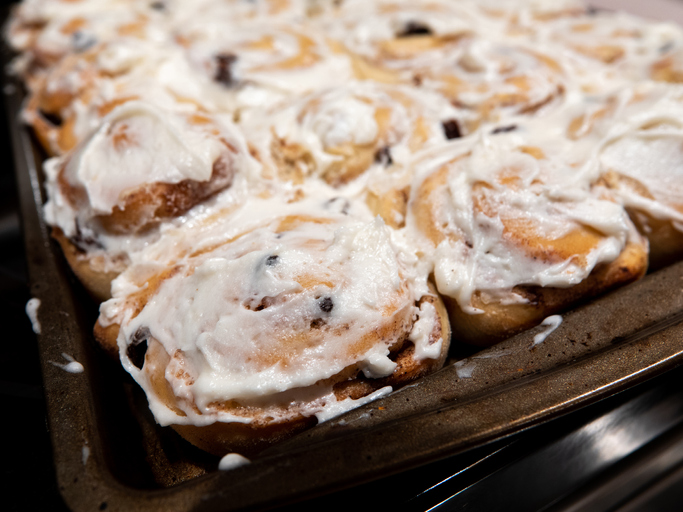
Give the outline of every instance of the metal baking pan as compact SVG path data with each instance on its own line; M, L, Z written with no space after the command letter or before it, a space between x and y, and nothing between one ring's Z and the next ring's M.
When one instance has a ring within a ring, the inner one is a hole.
M40 215L44 197L40 167L43 155L27 129L17 120L22 100L21 87L9 79L4 89L10 121L32 296L42 300L38 315L42 330L38 338L51 437L59 487L66 504L74 510L116 510L203 511L266 508L349 487L454 455L538 424L590 404L678 366L683 362L683 263L676 264L565 314L561 326L543 342L533 346L533 336L542 330L538 327L464 359L450 361L446 368L384 398L329 421L267 450L248 465L226 472L217 471L218 459L193 448L170 430L158 427L149 413L144 396L127 374L98 349L91 334L98 308L75 280ZM85 372L71 375L53 364L64 362L62 354L67 354L83 364Z

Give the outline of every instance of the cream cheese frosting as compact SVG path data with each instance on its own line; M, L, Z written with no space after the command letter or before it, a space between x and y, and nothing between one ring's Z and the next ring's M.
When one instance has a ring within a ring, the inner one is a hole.
M395 166L405 167L410 164L411 155L424 148L444 143L448 139L444 123L453 123L455 119L468 119L468 113L454 107L440 95L426 91L419 95L406 86L392 86L353 81L345 85L323 90L314 94L303 95L299 101L288 101L274 106L262 112L247 112L242 117L241 125L249 142L258 152L269 173L278 173L286 179L299 182L308 177L319 177L333 185L347 183L372 168ZM282 161L294 157L298 163L297 169L288 169Z
M509 290L520 284L564 287L580 283L599 263L615 260L631 235L632 227L626 214L619 204L596 197L590 190L590 182L586 181L580 187L576 182L577 171L571 165L573 158L564 162L562 152L556 157L541 145L541 140L533 139L534 146L523 144L531 142L527 136L510 134L504 135L481 135L466 154L451 150L451 162L434 170L443 175L443 185L425 199L415 198L416 208L429 210L440 235L431 238L436 248L424 258L433 261L435 279L440 292L455 298L463 308L468 308L473 291ZM601 235L585 253L559 259L546 255L546 243L550 246L586 228ZM528 236L541 239L540 246L529 248L524 239ZM408 222L419 231L425 231L419 220L411 216ZM437 175L431 173L427 179L433 179Z
M189 180L197 182L209 182L218 167L249 174L257 165L250 156L246 144L229 117L188 114L161 110L148 103L132 100L118 106L102 120L101 126L69 154L46 161L46 170L51 197L45 207L47 221L60 227L67 236L74 236L79 229L88 229L95 216L111 214L117 208L123 208L126 195L142 187L157 183L176 184Z
M146 384L145 368L138 370L126 355L138 332L148 332L172 358L165 372L175 396L193 406L179 405L187 417L173 419L170 423L223 421L228 417L214 403L235 400L249 401L315 385L355 365L370 379L389 376L397 365L388 358L392 346L417 315L416 302L419 290L409 279L410 269L403 269L387 227L379 218L364 223L342 213L311 216L314 200L282 205L272 198L268 201L269 214L253 224L253 228L231 236L211 249L198 249L176 263L177 273L166 279L134 318L128 297L147 286L139 276L140 271L134 264L116 280L114 298L102 305L102 321L120 322L119 345L124 366L150 394L155 394ZM415 326L421 338L416 344L426 357L439 357L425 341L435 321L432 305L430 315L421 315L422 324ZM335 403L330 397L307 414L316 414ZM158 419L167 415L162 406L151 403ZM406 325L395 334L381 334L397 324ZM258 201L242 208L259 210Z

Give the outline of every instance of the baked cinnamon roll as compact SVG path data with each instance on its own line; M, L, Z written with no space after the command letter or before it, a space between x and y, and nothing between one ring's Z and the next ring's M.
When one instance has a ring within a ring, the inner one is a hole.
M408 225L424 239L421 258L433 262L433 272L438 291L444 296L456 338L478 345L489 345L539 323L543 318L566 309L577 302L643 276L647 266L647 242L642 239L619 204L601 198L591 192L590 181L581 178L580 157L570 148L559 147L551 141L542 145L537 138L512 133L484 136L468 147L452 148L427 162L425 177L416 188L409 207Z
M642 234L649 239L650 247L649 259L652 268L658 268L678 260L683 256L683 125L681 121L683 114L682 88L678 86L649 84L627 90L605 102L598 115L585 114L575 119L584 121L583 138L595 137L601 141L598 157L600 173L599 184L606 187L609 195L623 204Z
M331 38L349 53L357 78L382 82L410 84L414 87L437 91L458 107L470 111L473 119L462 120L462 134L473 132L481 122L490 121L496 122L501 116L516 113L531 114L562 97L564 90L565 75L561 65L551 57L529 46L513 44L501 44L489 37L488 31L504 30L505 23L487 18L482 12L457 3L447 2L414 3L406 4L400 2L389 5L369 3L363 6L344 4L340 19L330 23L336 30L330 30Z
M272 198L266 201L252 200L241 210L226 217L210 216L199 230L205 234L201 238L185 240L186 254L157 251L161 260L129 268L114 283L114 297L103 304L95 335L107 347L117 346L124 367L144 389L156 419L161 425L172 425L181 435L204 450L221 455L230 450L248 454L327 418L390 391L442 366L450 339L447 319L440 301L405 262L391 240L391 234L380 219L365 221L329 209L317 198L286 204Z
M22 116L32 126L43 146L50 155L61 155L69 151L99 128L105 119L114 109L132 101L139 101L164 110L177 111L182 114L225 113L232 117L231 105L222 100L220 93L212 94L210 79L194 72L183 49L154 41L132 41L118 37L115 41L102 42L84 52L67 56L49 70L34 86Z
M606 11L600 11L550 21L546 29L550 35L549 42L557 47L557 51L566 55L566 64L579 87L589 94L612 94L636 81L651 80L675 82L680 80L675 71L681 67L681 50L683 46L683 30L671 24L646 21L631 15Z
M335 187L347 184L371 170L379 171L387 179L386 173L396 176L406 169L413 154L420 150L461 136L458 119L466 118L467 114L460 111L438 94L428 93L417 95L410 88L362 82L353 83L301 96L296 101L289 100L263 112L244 114L241 123L250 145L265 166L264 170L267 174L299 185L312 178L318 178Z
M20 72L31 88L44 72L59 63L61 59L67 56L87 51L101 42L117 38L127 38L139 41L159 36L154 21L158 22L160 12L150 3L144 3L133 0L83 0L76 2L68 0L32 0L20 4L15 7L7 29L7 37L15 49L20 50L23 54L14 64L14 69Z
M159 224L176 218L230 186L239 172L247 176L258 164L250 157L243 139L230 120L220 116L197 113L168 112L139 101L129 101L117 107L105 117L100 128L72 151L61 157L49 160L45 166L49 199L45 207L46 220L55 227L55 235L78 274L96 296L106 299L111 272L120 272L128 259L127 253L136 246L143 246Z

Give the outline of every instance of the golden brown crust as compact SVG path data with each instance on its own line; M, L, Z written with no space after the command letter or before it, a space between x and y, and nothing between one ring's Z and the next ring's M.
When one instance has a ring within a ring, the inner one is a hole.
M148 277L139 291L129 296L127 300L127 305L132 311L132 318L135 318L142 310L149 299L161 285L165 279L173 276L180 269L177 267L171 267L161 272ZM117 340L119 332L120 325L115 323L104 326L98 319L94 327L93 333L96 340L106 352L116 358L120 357Z
M676 228L673 220L656 218L646 211L636 207L625 207L627 212L638 230L649 241L649 270L656 270L680 260L683 256L683 232ZM622 187L631 190L644 198L651 200L656 200L645 184L634 178L614 171L608 171L602 175L598 183L610 189L618 189ZM683 213L683 205L667 205L679 211Z
M390 189L380 194L371 190L366 193L366 202L371 211L382 218L387 225L395 229L399 229L405 226L405 217L407 210L408 198L410 194L409 187L399 189Z
M443 366L447 357L450 345L451 331L446 308L442 300L436 294L423 297L419 303L428 302L435 307L438 320L435 324L429 338L429 344L437 343L442 340L441 351L439 357L435 359L416 360L414 356L415 346L409 342L402 344L400 349L391 355L391 359L398 364L391 376L380 379L368 379L361 372L357 372L353 377L345 381L335 384L334 389L337 399L342 400L347 398L358 399L386 386L391 386L395 389L435 371Z
M272 424L267 426L237 423L216 423L205 426L183 425L172 425L172 427L179 435L192 444L203 450L218 456L222 456L231 452L237 452L246 456L251 456L276 443L285 440L314 426L317 422L316 417L308 417L300 416L285 423Z
M448 310L453 331L454 340L480 346L490 346L536 325L548 316L562 312L581 302L638 279L644 275L647 269L647 243L636 240L628 243L617 259L610 263L600 265L585 279L580 283L570 288L560 288L533 286L519 286L514 288L514 292L528 300L525 304L504 304L496 300L489 300L480 292L475 292L472 298L472 306L482 310L483 314L469 314L464 312L453 298L443 297Z
M97 217L101 224L107 231L119 234L136 233L148 229L163 220L181 215L219 191L229 186L232 181L234 170L219 159L214 165L211 178L205 182L200 182L192 180L184 180L178 183L158 183L148 184L126 193L120 204L115 207L111 214Z
M93 331L94 336L96 340L108 355L113 358L118 360L119 356L119 350L117 344L117 339L120 327L118 324L112 324L105 327L98 320L95 324Z
M650 247L649 256L649 270L656 270L671 264L683 258L683 232L676 228L671 220L656 219L647 213L636 209L628 208L626 209L634 223L640 232L648 239Z

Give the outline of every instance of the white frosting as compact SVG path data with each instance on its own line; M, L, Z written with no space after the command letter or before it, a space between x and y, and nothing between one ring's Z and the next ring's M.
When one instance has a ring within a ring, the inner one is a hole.
M224 456L220 460L218 465L218 469L222 471L226 471L234 469L252 463L249 459L237 453L229 453Z
M338 146L346 142L351 142L355 144L368 144L374 141L377 136L378 128L374 120L372 107L356 99L349 99L345 103L337 104L333 102L325 102L322 106L322 110L317 118L313 120L313 130L319 134L324 146L331 147Z
M439 321L435 308L431 303L425 302L420 306L420 317L414 326L409 336L409 340L413 342L415 346L415 358L418 360L431 359L435 359L439 357L444 339L440 338L433 343L430 343L430 337L434 329L435 324Z
M49 361L51 364L62 369L68 373L76 374L84 372L84 368L82 364L77 361L71 356L65 353L61 353L62 357L68 362L65 364L52 361Z
M599 164L601 172L614 172L634 180L645 189L646 193L623 182L613 192L624 205L646 212L655 218L672 220L675 227L683 220L683 187L681 183L683 150L683 125L681 121L683 114L683 88L679 86L666 86L647 84L636 88L627 89L620 94L617 111L596 126L595 131L605 131L606 135L599 154Z
M40 299L34 298L30 298L25 307L25 311L31 322L32 328L35 334L41 334L41 325L38 318L38 310L41 304Z
M213 164L224 148L218 140L210 138L207 134L194 132L181 124L180 120L170 117L146 104L133 101L118 107L104 119L100 129L92 135L74 159L69 160L66 171L70 179L85 186L91 206L96 213L110 213L120 199L121 193L147 183L161 182L168 183L177 183L185 179L207 181L211 176Z
M387 395L393 391L392 387L388 386L380 389L359 399L355 400L348 398L340 402L336 402L331 406L320 412L316 413L316 417L320 423L324 422L351 410L371 402Z
M535 346L545 341L549 335L553 332L559 327L563 320L562 315L553 315L544 319L540 325L546 327L544 331L537 334L534 337L532 346Z
M476 367L476 363L468 361L467 359L458 361L454 364L458 378L462 379L467 378L472 378L473 373Z
M397 365L387 357L399 331L358 346L357 341L383 328L388 320L409 325L415 313L415 293L406 277L410 275L400 264L387 227L379 218L364 223L343 214L317 214L320 222L304 222L280 232L278 219L310 218L313 206L322 202L318 198L287 205L272 198L267 202L253 199L227 220L243 230L235 235L215 229L217 238L207 236L214 228L210 226L199 230L206 247L216 247L203 253L200 245L193 248L198 255L180 262L179 273L165 280L138 315L131 319L127 298L139 286L140 276L159 267L133 265L113 283L114 298L101 306L101 321L120 321L119 347L124 366L150 394L148 376L131 363L125 352L137 331L146 328L173 358L164 372L187 417L170 416L167 405L150 399L150 405L160 423L206 422L218 419L240 421L227 412L215 409L214 402L229 400L255 400L313 386L355 365L370 379L389 376ZM333 394L311 404L306 415L317 414L329 407L337 407ZM238 222L240 212L258 212L251 228ZM309 285L310 279L320 280L319 284ZM429 357L431 348L422 356Z

